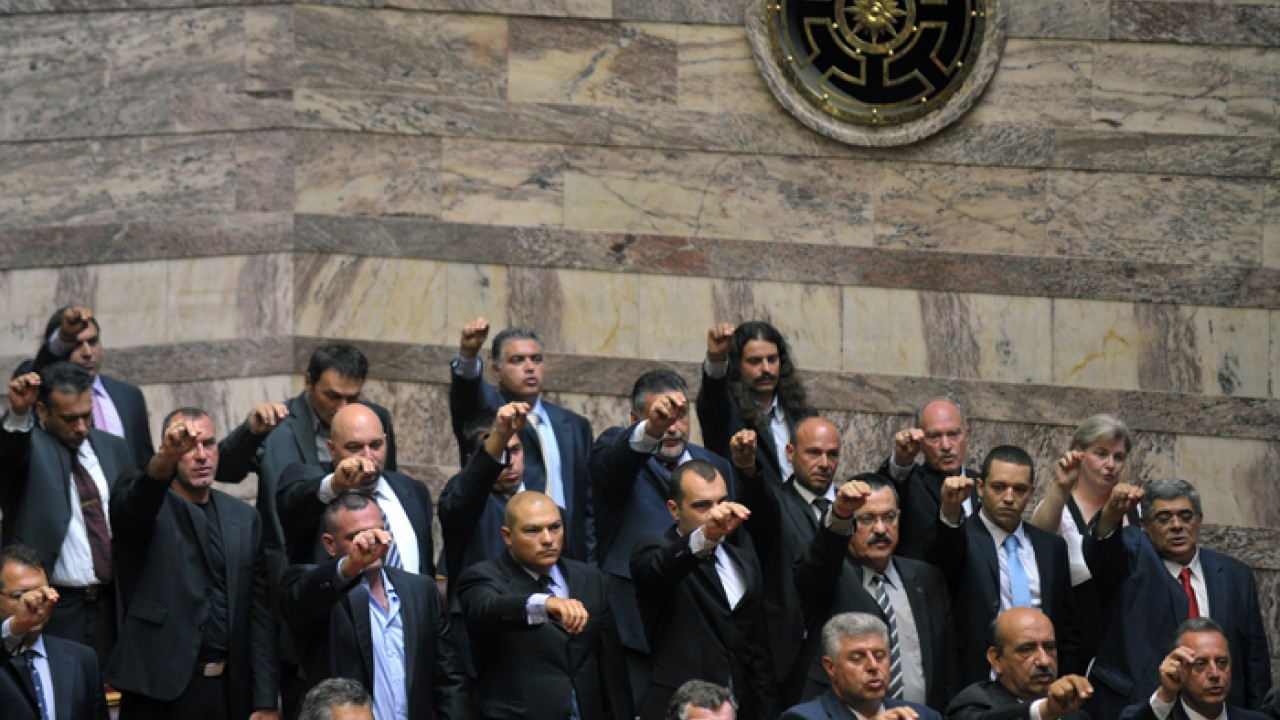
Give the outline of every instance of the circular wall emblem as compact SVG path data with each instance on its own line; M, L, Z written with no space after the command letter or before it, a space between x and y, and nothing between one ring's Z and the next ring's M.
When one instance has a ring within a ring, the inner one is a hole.
M755 0L747 15L748 35L757 61L770 88L781 104L808 126L828 136L850 144L880 146L910 143L937 132L964 113L983 91L998 65L1005 38L1005 0Z

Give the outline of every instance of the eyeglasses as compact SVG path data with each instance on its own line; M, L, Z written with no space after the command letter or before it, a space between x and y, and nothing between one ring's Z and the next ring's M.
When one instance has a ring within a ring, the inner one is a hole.
M855 515L854 520L857 525L874 526L877 522L881 522L886 526L896 523L900 515L900 511L888 511L882 514L878 515L870 513Z
M1169 525L1175 517L1179 520L1181 524L1190 524L1196 520L1199 514L1194 511L1189 509L1179 511L1175 513L1171 511L1163 511L1155 513L1151 519L1156 525L1165 526Z

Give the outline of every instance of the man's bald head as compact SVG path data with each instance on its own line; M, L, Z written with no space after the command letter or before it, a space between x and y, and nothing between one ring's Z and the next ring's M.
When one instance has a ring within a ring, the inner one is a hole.
M347 458L360 456L367 457L375 463L380 471L384 468L386 459L386 436L380 419L376 413L368 407L359 403L353 403L342 408L334 415L331 427L331 436L328 442L330 452L335 464Z
M534 491L525 491L515 495L508 501L502 533L512 558L519 564L539 574L546 574L558 560L563 548L564 529L559 508L547 495Z

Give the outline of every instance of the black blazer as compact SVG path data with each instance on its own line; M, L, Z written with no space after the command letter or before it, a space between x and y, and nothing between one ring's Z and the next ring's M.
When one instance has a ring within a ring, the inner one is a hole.
M933 546L941 502L941 488L946 475L915 462L907 475L895 483L901 511L898 541L895 554L917 560L928 561L927 550ZM882 463L877 472L889 482L894 482L889 472L890 457ZM966 477L980 479L980 473L970 468L966 468ZM972 506L975 510L979 507L977 491L975 486Z
M1119 716L1120 720L1159 720L1148 702L1143 702L1126 707ZM1227 717L1231 720L1271 720L1271 716L1263 713L1228 704L1226 708ZM1190 720L1180 699L1174 705L1168 717L1172 720Z
M1131 525L1098 542L1089 531L1085 533L1084 554L1097 585L1105 629L1090 675L1095 691L1098 717L1115 717L1128 704L1145 703L1159 683L1158 669L1179 624L1188 617L1188 600L1179 583L1173 579L1143 531ZM1232 657L1233 681L1227 703L1244 707L1260 707L1271 682L1270 659L1255 579L1249 567L1230 557L1201 547L1199 551L1208 597L1209 615L1222 626Z
M1022 703L998 681L982 681L970 685L960 692L947 707L945 715L950 720L1029 720L1031 703ZM1063 720L1090 720L1090 716L1081 709L1064 716Z
M27 432L9 432L0 428L0 507L3 511L3 545L22 544L38 551L50 572L56 565L72 516L69 498L71 467L71 450L38 426ZM129 474L136 472L134 459L123 439L93 428L88 437L111 491ZM109 515L114 516L114 508L108 504ZM112 502L110 495L103 501Z
M570 715L572 698L575 692L582 720L633 720L634 711L625 658L605 593L603 577L598 569L572 560L561 560L559 565L568 585L569 596L583 603L590 617L582 633L573 636L554 623L528 625L525 606L530 595L544 591L537 581L505 552L496 558L470 566L460 577L458 593L468 629L477 674L476 691L482 715L487 718L528 718L532 720L561 720Z
M318 565L294 565L287 569L282 581L281 610L289 625L302 661L306 690L329 677L353 678L372 689L374 672L368 592L357 578L338 585L337 558ZM449 720L475 718L464 668L452 644L447 615L443 612L434 579L389 568L385 569L402 603L408 707L410 720Z
M999 576L997 552L1002 552L976 512L954 529L937 518L935 544L927 552L931 562L944 570L948 580L957 624L957 668L954 692L970 684L988 679L990 670L986 655L989 626L1000 612ZM1086 660L1081 657L1080 622L1071 588L1065 540L1023 522L1023 527L1034 551L1040 579L1041 610L1053 622L1058 648L1058 665L1060 674L1083 674Z
M776 686L768 651L762 574L754 552L748 548L725 544L725 548L743 574L747 590L738 605L731 610L712 560L700 558L689 550L688 538L679 536L674 525L662 536L647 536L639 542L631 560L631 572L650 647L652 668L649 688L639 715L644 720L660 720L674 691L688 679L701 679L733 687L740 704L739 714L745 718L769 718L776 713Z
M807 677L802 696L807 701L829 690L830 680L822 665L821 628L831 617L844 612L871 613L884 620L884 614L876 600L866 589L862 581L863 569L848 552L848 537L823 529L816 534L795 568L795 581L804 611L808 638L801 658L807 665ZM951 603L945 577L939 569L927 563L895 556L892 561L907 593L921 647L927 705L940 712L946 708L950 675L954 670Z
M206 513L168 488L171 481L151 478L139 472L115 488L111 510L114 558L123 619L121 631L105 676L114 687L166 702L176 699L191 681L202 639L202 628L210 608L206 590L213 582L214 569L205 551ZM276 707L278 690L276 632L259 517L252 507L217 490L212 493L224 546L228 633L228 695L232 716L247 717L255 708Z
M443 568L450 579L450 609L456 608L456 593L453 589L454 583L469 566L506 554L506 546L501 533L507 500L505 496L493 492L492 486L505 468L481 448L462 470L448 481L439 498L438 513L443 539Z
M588 458L592 442L592 433L589 421L584 417L550 402L545 397L540 400L551 420L560 457L566 507L563 514L566 531L564 553L569 558L590 562L596 561L594 509L591 500ZM463 436L463 426L475 415L486 410L495 411L509 401L496 389L479 378L470 381L450 371L450 416L463 464L468 439ZM536 430L530 422L519 433L525 456L523 481L526 489L546 492L546 471Z
M328 473L316 465L297 463L286 468L281 477L277 493L277 508L285 535L289 564L308 564L322 562L329 558L322 545L324 504L316 495L322 480ZM424 484L406 475L391 471L384 471L383 475L405 511L416 534L420 561L420 574L430 577L434 576L434 545L432 535L432 502L429 490Z
M107 720L108 714L96 655L92 649L82 644L44 634L43 639L52 678L41 678L45 682L52 682L55 708L54 720ZM25 659L20 655L0 659L0 705L7 720L41 720L34 689Z
M704 363L701 384L695 403L698 419L706 448L725 458L732 458L730 440L739 430L750 429L757 431L757 467L769 472L771 477L780 482L785 479L778 458L778 450L771 431L767 424L748 424L742 414L735 397L730 390L729 374L717 379L706 375ZM786 417L792 429L801 419L817 414L812 408L802 417Z

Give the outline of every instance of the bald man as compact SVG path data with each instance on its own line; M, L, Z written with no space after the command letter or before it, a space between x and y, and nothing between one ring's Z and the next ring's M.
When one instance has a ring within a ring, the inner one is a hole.
M290 564L321 563L328 557L319 538L323 535L322 518L329 501L349 490L358 490L374 498L386 517L386 525L394 540L384 563L412 573L434 575L434 558L432 534L432 499L424 484L406 475L385 469L388 447L387 437L378 414L365 405L356 403L344 406L333 416L328 448L334 464L333 472L327 472L319 465L293 463L282 473L275 501L284 533Z
M585 720L631 720L635 716L621 641L606 596L603 574L593 566L562 557L565 532L559 509L549 497L533 490L516 494L508 501L502 535L508 550L496 558L472 565L459 577L459 599L467 625L477 674L476 693L483 717L520 717L532 720L559 720L570 716Z

